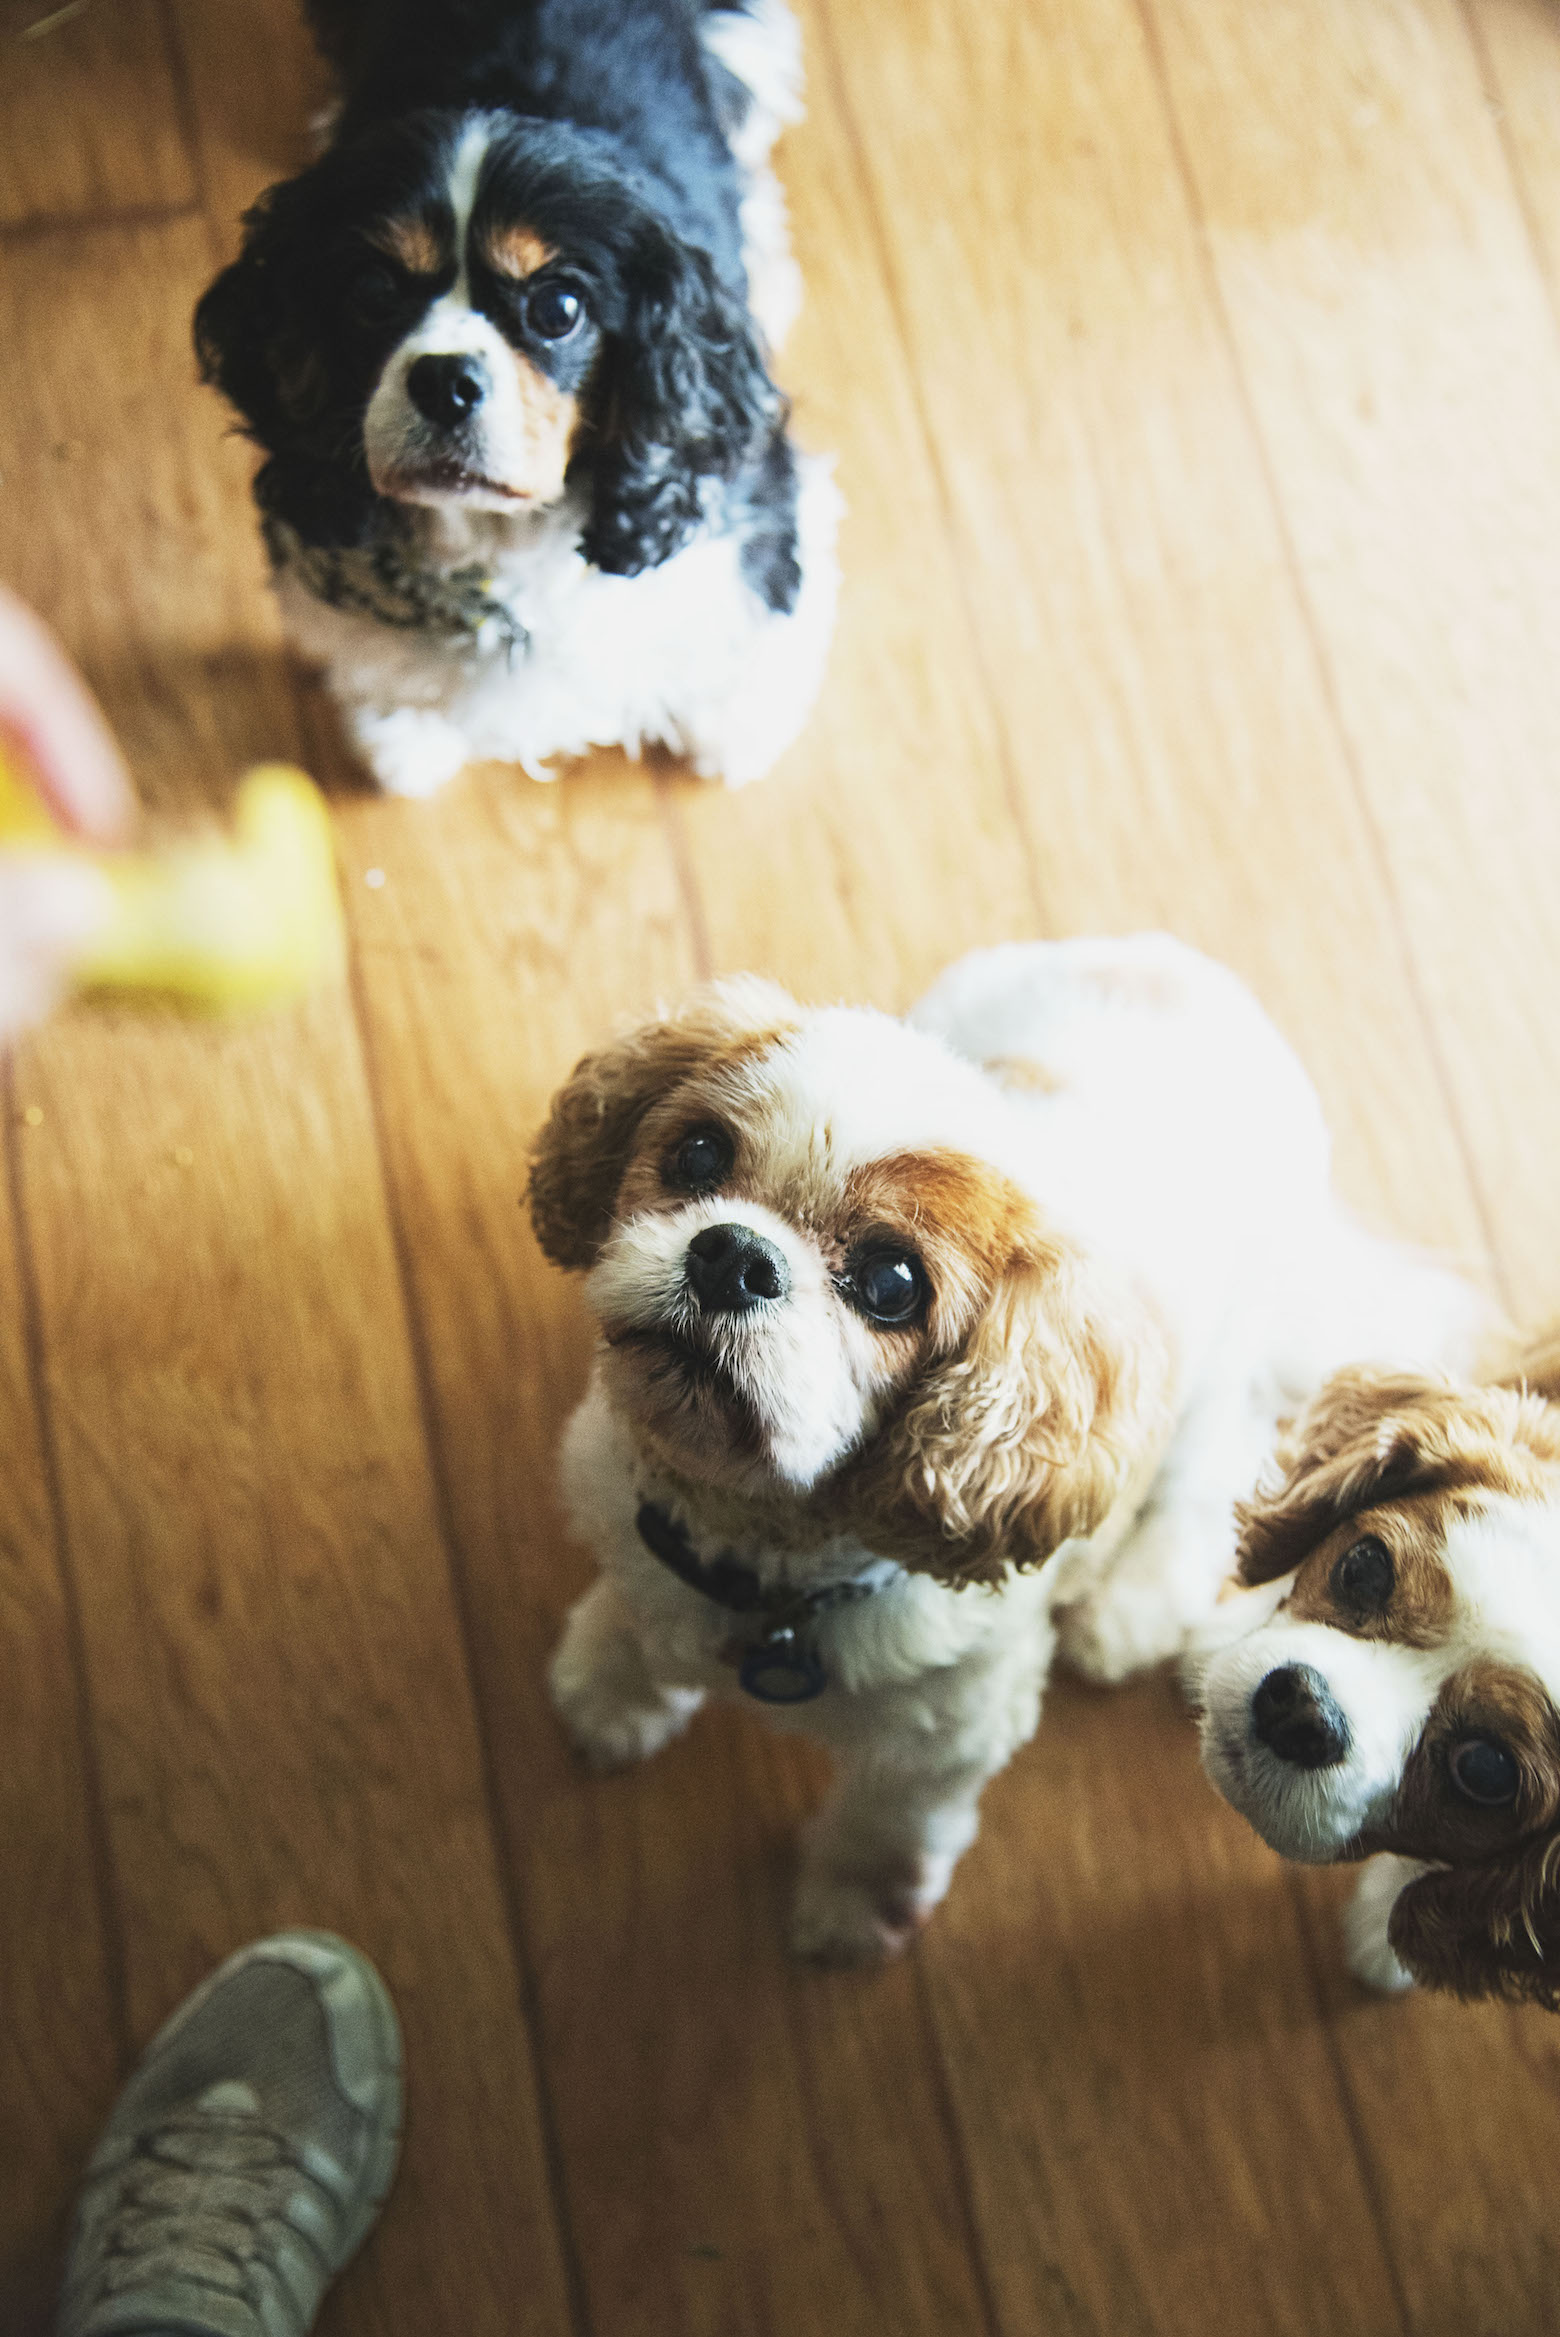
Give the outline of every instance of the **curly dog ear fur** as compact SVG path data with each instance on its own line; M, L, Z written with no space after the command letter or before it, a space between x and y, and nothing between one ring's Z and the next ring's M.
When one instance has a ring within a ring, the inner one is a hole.
M850 1501L874 1547L954 1584L1001 1581L1011 1567L1039 1566L1069 1538L1095 1532L1134 1482L1144 1482L1170 1431L1167 1358L1158 1337L1064 1245L1031 1233L1013 1256L956 1352L933 1360L851 1477Z
M587 458L593 485L592 513L580 545L586 558L606 573L631 576L660 564L677 551L705 514L706 481L729 481L785 430L786 404L768 374L745 307L723 288L710 257L652 223L641 228L632 256L630 313L626 327L605 353L600 383L593 395L593 442Z
M306 321L313 311L308 282L317 244L317 197L324 165L272 187L245 216L243 252L211 284L195 309L194 338L202 379L219 389L242 416L246 432L268 456L255 479L255 494L262 511L288 523L307 544L355 545L371 534L380 512L360 445L316 337Z
M623 1171L640 1121L654 1104L696 1070L735 1048L745 1049L794 1021L795 1005L778 986L751 976L701 989L673 1015L642 1026L618 1042L584 1057L555 1097L532 1154L528 1199L533 1226L545 1255L562 1267L581 1270L592 1265L610 1230Z
M1560 2010L1560 1835L1553 1833L1500 1859L1469 1867L1430 1870L1400 1892L1389 1921L1389 1941L1401 1961L1421 1984L1468 1999L1499 1997Z
M1351 1515L1392 1499L1469 1484L1521 1493L1535 1488L1537 1461L1560 1457L1558 1427L1541 1398L1510 1389L1461 1386L1445 1378L1352 1367L1331 1379L1290 1432L1281 1461L1283 1476L1238 1507L1238 1571L1243 1583L1257 1585L1287 1574Z

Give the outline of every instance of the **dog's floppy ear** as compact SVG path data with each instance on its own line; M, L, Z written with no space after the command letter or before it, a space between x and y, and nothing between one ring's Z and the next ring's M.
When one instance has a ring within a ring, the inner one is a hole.
M1499 1997L1560 2010L1560 1835L1552 1833L1500 1859L1463 1868L1435 1868L1414 1880L1398 1895L1389 1922L1389 1942L1401 1961L1423 1985L1468 1999Z
M1070 1537L1096 1531L1138 1470L1146 1472L1169 1427L1166 1359L1161 1342L1069 1246L1032 1234L1018 1248L955 1353L932 1360L887 1428L875 1439L851 1488L852 1508L871 1546L955 1584L1001 1581L1009 1568L1042 1564Z
M1281 1457L1281 1477L1238 1506L1238 1569L1241 1581L1254 1586L1288 1573L1347 1518L1365 1508L1411 1495L1468 1483L1526 1492L1534 1480L1527 1458L1544 1432L1542 1403L1507 1390L1458 1386L1448 1379L1397 1371L1350 1368L1331 1379L1291 1430Z
M530 1215L541 1247L553 1262L568 1269L592 1265L609 1231L623 1171L641 1118L656 1102L696 1069L772 1038L796 1020L795 1004L780 987L753 976L707 985L674 1014L642 1026L619 1041L584 1057L555 1097L533 1150L529 1182Z
M245 216L243 252L211 284L195 311L194 338L202 378L219 389L242 416L247 433L268 455L254 484L261 509L291 525L307 544L345 546L365 539L378 508L360 441L337 402L329 364L311 315L310 282L316 244L318 166L271 188Z
M592 512L580 547L589 561L607 573L630 576L659 565L677 551L703 515L708 483L729 480L783 430L786 405L768 374L745 307L721 283L709 256L647 220L629 253L629 314L605 350L592 400L592 430L588 458L593 487Z

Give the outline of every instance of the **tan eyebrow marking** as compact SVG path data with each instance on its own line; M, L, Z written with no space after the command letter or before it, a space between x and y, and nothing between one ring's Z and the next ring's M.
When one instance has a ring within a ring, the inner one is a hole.
M556 250L532 229L523 223L485 230L482 240L482 255L495 272L518 282L535 273L557 256Z
M515 363L525 445L525 480L514 482L528 499L551 503L562 491L579 418L578 400L555 385L527 359L516 354Z
M369 233L369 241L415 275L436 275L448 264L440 238L428 220L418 215L402 215L378 223Z

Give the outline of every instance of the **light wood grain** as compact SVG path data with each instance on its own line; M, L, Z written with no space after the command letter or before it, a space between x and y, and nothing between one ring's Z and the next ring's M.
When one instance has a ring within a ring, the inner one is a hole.
M29 1753L0 1788L14 1893L1 1913L0 2144L29 2150L0 2212L0 2318L37 2337L69 2173L117 2076L114 1973L136 2038L227 1945L279 1919L334 1922L380 1957L408 2019L413 2105L407 2169L380 2239L328 2311L332 2331L454 2337L534 2326L545 2337L989 2337L1240 2329L1538 2337L1554 2319L1555 2023L1361 1999L1341 1970L1338 1877L1287 1874L1211 1796L1166 1683L1108 1698L1061 1686L916 1959L864 1980L794 1973L780 1951L796 1832L822 1785L817 1761L725 1712L634 1777L590 1781L566 1757L539 1681L586 1556L564 1544L551 1487L557 1436L587 1358L578 1294L538 1257L519 1206L528 1136L575 1055L712 966L758 965L808 994L905 1003L956 950L1006 936L1163 922L1239 966L1284 1023L1323 1086L1348 1191L1378 1221L1462 1254L1532 1312L1555 1293L1554 635L1560 20L1534 0L992 0L807 0L811 119L783 148L809 302L783 363L803 440L836 451L850 508L837 654L815 720L773 780L736 798L605 756L551 789L487 768L424 807L357 792L327 710L281 656L244 489L249 460L192 376L187 311L266 180L305 161L322 82L288 0L97 0L0 78L0 272L0 561L84 660L160 813L201 814L252 754L299 750L331 782L352 943L351 981L299 1014L229 1033L78 1014L20 1058L43 1123L10 1131L22 1218L0 1221L0 1689ZM60 1547L34 1405L59 1460ZM107 220L200 207L136 234Z
M73 8L57 0L0 0L0 230L187 205L196 199L196 181L182 119L178 53L171 45L162 0L80 0ZM124 99L133 94L133 113L127 116Z
M363 1005L495 1771L498 1776L589 2307L595 2326L656 2332L867 2331L979 2331L983 2322L958 2230L957 2170L938 2131L926 2062L902 2049L915 2012L907 1975L852 2018L784 1968L780 1947L789 1826L760 1814L762 1792L741 1727L717 1723L642 1775L603 1786L574 1767L538 1687L567 1602L587 1579L579 1557L565 1556L552 1489L558 1431L583 1377L584 1343L576 1296L538 1256L519 1208L527 1143L553 1085L590 1040L682 988L693 972L665 830L648 780L612 764L551 790L484 773L425 814L364 804L347 818L344 865L383 868L386 881L356 904Z
M0 2324L20 2337L42 2337L52 2315L55 2260L66 2199L120 2075L122 2007L113 2000L119 1941L103 1925L108 1877L98 1862L104 1846L95 1823L92 1753L75 1726L81 1716L70 1599L36 1401L35 1317L16 1243L12 1204L17 1153L34 1132L0 1065L0 1546L0 1853L6 1880L0 1899L0 2225Z
M1129 4L905 13L885 4L820 11L815 51L837 59L901 322L902 362L918 385L948 522L942 541L958 568L988 688L1018 776L1019 825L1066 929L1166 924L1245 972L1300 1048L1334 1115L1348 1189L1402 1230L1477 1254L1483 1243L1367 819L1362 814L1201 258L1141 31Z
M1229 322L1362 788L1375 820L1506 1287L1529 1320L1540 1320L1560 1289L1551 1151L1556 1091L1552 996L1560 966L1560 820L1552 780L1560 734L1552 692L1536 678L1552 667L1560 598L1560 361L1548 296L1461 14L1429 4L1271 9L1262 23L1153 0L1171 95ZM1490 2331L1541 2325L1557 2274L1546 2167L1560 2144L1548 2024L1492 2012L1461 2020L1442 2005L1414 2005L1398 2023L1341 2011L1345 2080L1377 2177L1385 2227L1413 2325Z
M187 78L190 135L196 155L209 229L223 259L237 248L240 216L270 183L305 168L319 149L318 126L331 97L328 77L287 0L225 0L215 8L205 0L170 0L178 52Z
M1551 1175L1533 1123L1554 1067L1548 997L1560 959L1560 801L1549 781L1560 753L1560 707L1537 679L1552 663L1560 615L1560 352L1554 317L1459 11L1431 0L1271 8L1262 20L1156 0L1168 80L1223 300L1361 788L1378 833L1509 1287L1538 1310L1560 1300Z
M1285 565L1225 346L1211 319L1148 64L1130 16L906 19L887 5L813 12L814 124L861 160L852 196L869 210L891 297L874 313L857 288L818 310L855 328L829 354L850 398L833 417L856 528L878 579L940 554L955 590L932 599L939 678L986 714L1012 778L987 831L943 769L934 786L882 753L882 719L860 701L852 800L869 822L854 882L871 881L878 832L892 825L920 880L886 892L901 964L876 995L913 993L951 893L955 918L992 887L1037 870L1026 927L1036 931L1050 898L1060 925L1166 923L1232 959L1325 1040L1318 1069L1351 1095L1375 1079L1413 1120L1350 1171L1381 1211L1402 1195L1419 1231L1478 1251L1479 1231L1397 937L1375 914L1370 847ZM1289 1899L1267 1859L1213 1804L1167 1707L1081 1709L1092 1720L1093 1792L1056 1790L1042 1743L993 1796L1007 1857L983 1844L921 1951L1000 2319L1022 2328L1042 2295L1067 2328L1199 2329L1255 2314L1284 2328L1394 2326L1396 2304L1324 2035L1295 2032L1288 1999L1310 1994ZM731 813L681 795L715 961L741 956L746 903L729 888ZM1156 1824L1121 1809L1110 1918L1099 1915L1101 1811L1117 1761L1132 1776L1177 1777ZM1222 2008L1207 1999L1206 1932L1249 1973L1265 1955L1272 1983L1215 2053ZM1183 1918L1100 1939L1128 1893L1173 1904L1184 1875L1240 1877ZM1338 860L1343 898L1295 897L1289 878L1303 834ZM849 251L848 230L792 162L810 251ZM811 949L834 948L831 987L849 978L851 922L804 926ZM1304 2129L1327 2177L1296 2187L1281 2140ZM920 427L884 444L904 376L919 386ZM1379 993L1380 1018L1363 1030L1336 1010L1364 977ZM1188 2214L1200 2197L1228 2197L1236 2169L1241 2210L1214 2231ZM959 199L923 167L935 125ZM993 1892L1015 1920L1009 1949L992 1932ZM1054 157L1043 177L1011 168L1027 152ZM1119 248L1129 190L1138 240ZM960 884L942 881L956 835ZM1255 1916L1248 1887L1272 1877Z
M1465 0L1465 13L1496 135L1505 151L1527 232L1545 275L1552 308L1560 319L1560 48L1556 42L1553 10L1542 0Z
M340 1929L376 1957L397 1996L414 2071L400 2216L373 2247L337 2325L382 2333L447 2312L451 2325L498 2337L520 2292L542 2333L570 2326L542 2125L458 1617L432 1484L372 1114L347 991L337 987L300 1014L226 1032L107 1013L66 1018L22 1057L20 1077L44 1115L22 1152L21 1196L40 1295L43 1365L83 1616L86 1670L105 1788L134 2032L141 2037L223 1950L286 1921ZM262 755L297 753L296 713L253 549L243 459L190 375L184 334L207 239L197 223L31 248L5 277L6 337L31 392L8 405L0 468L23 462L47 419L71 444L15 582L49 606L163 805L217 800L223 775ZM121 459L138 434L147 459Z

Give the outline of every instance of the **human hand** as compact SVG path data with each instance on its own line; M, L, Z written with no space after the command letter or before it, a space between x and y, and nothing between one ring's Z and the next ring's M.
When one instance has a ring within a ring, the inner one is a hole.
M97 707L50 634L15 597L0 587L0 745L39 793L61 830L92 843L114 844L128 828L134 801L121 757ZM103 923L110 906L109 887L98 872L36 848L8 853L0 845L0 1043L43 1016L59 995L71 957Z

